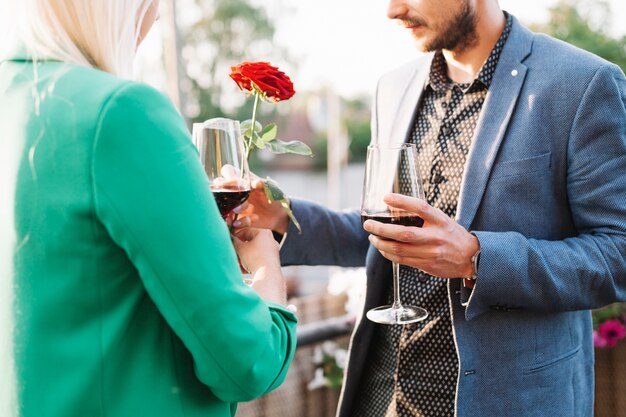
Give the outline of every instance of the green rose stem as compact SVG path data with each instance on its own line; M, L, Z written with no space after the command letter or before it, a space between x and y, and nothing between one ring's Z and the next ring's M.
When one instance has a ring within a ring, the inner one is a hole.
M246 147L246 161L249 162L250 150L252 146L253 140L253 136L255 133L256 116L258 104L260 98L260 94L259 90L255 88L255 99L253 109L252 119L251 126L250 137Z
M255 99L253 109L251 128L250 132L250 136L245 143L245 155L243 156L245 159L245 163L249 163L249 159L251 154L251 149L253 141L253 136L255 133L255 129L256 117L257 109L260 97L260 93L258 89L255 88L255 94L254 92ZM235 213L231 225L230 229L231 235L234 231L234 223L237 221L239 213ZM242 159L241 168L241 176L243 179L244 171L244 162Z

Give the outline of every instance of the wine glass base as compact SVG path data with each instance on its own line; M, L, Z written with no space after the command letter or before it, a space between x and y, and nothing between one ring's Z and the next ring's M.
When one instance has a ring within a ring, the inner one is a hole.
M391 306L382 306L369 310L366 315L369 320L381 324L407 324L422 321L428 317L428 313L424 308L413 306L403 306L399 308L394 308Z

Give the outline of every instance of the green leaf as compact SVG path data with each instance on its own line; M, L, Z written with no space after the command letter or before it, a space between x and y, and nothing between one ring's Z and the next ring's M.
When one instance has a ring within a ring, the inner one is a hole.
M247 138L251 138L253 136L252 133L252 121L253 120L249 119L242 122L241 123L240 128L241 126L242 135ZM257 121L255 121L255 131L257 134L263 130L263 127L261 123Z
M611 304L603 307L592 310L593 323L594 329L597 329L599 325L608 320L617 319L622 321L626 321L626 303L618 303Z
M269 150L273 153L278 154L282 154L289 153L308 156L312 156L312 151L309 146L299 141L294 141L286 142L279 140L274 140L274 141L267 143Z
M297 220L291 209L289 200L285 194L280 188L277 182L268 177L264 181L264 191L267 198L270 203L277 201L281 203L281 205L300 234L302 231L301 226Z
M284 193L276 181L267 176L264 182L264 191L269 202L279 201L286 198Z
M297 229L299 234L303 233L302 232L301 226L297 220L291 209L289 200L285 199L284 199L280 201L283 208L287 213L287 214L294 225Z
M273 123L266 125L260 133L261 138L265 143L270 142L276 139L277 133L277 125Z
M266 144L258 134L259 133L254 133L252 140L252 143L257 147L260 149L264 149L266 146Z

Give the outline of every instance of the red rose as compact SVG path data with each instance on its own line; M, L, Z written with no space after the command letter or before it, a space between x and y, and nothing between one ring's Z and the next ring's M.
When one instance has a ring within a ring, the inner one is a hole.
M262 92L266 98L270 99L275 102L290 99L295 93L292 82L286 74L270 64L265 62L244 62L232 67L230 77L237 83L240 89L251 91L256 88Z

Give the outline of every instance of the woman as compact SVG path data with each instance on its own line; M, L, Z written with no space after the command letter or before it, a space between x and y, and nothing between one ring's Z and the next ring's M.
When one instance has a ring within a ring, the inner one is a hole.
M148 86L122 79L130 74L135 50L157 18L158 0L22 0L13 4L24 18L18 22L22 52L0 63L0 152L4 162L0 178L2 224L0 249L11 246L13 261L8 268L2 257L2 291L13 288L10 313L0 314L6 350L10 350L12 360L1 359L5 372L0 383L0 415L25 417L146 416L233 416L238 401L252 400L281 384L295 349L295 316L285 306L285 285L280 270L277 246L269 233L251 232L233 239L242 262L255 277L251 288L243 284L230 234L220 216L186 126L168 99ZM6 348L10 327L14 332Z

